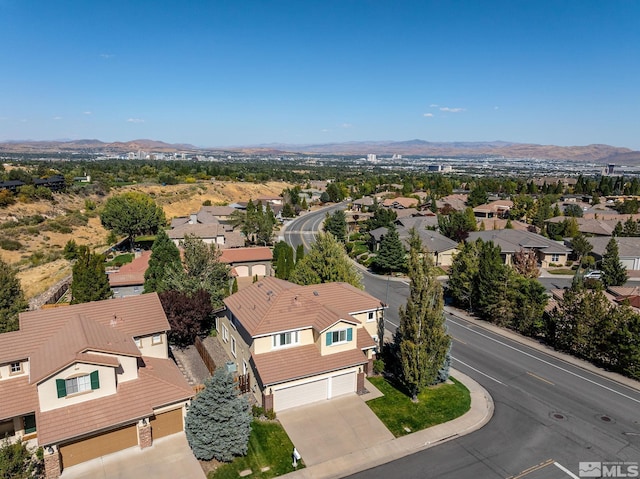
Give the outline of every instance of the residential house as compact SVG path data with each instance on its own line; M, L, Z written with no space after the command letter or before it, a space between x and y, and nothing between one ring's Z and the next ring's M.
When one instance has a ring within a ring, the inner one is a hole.
M413 208L417 207L419 202L416 198L402 197L398 197L394 198L388 198L383 201L381 205L384 207L389 208L398 209Z
M272 266L273 254L271 249L267 247L248 247L242 248L225 249L221 251L220 261L229 265L232 269L232 274L239 278L251 278L258 276L259 278L272 275Z
M436 200L436 207L439 212L463 211L467 208L466 203L468 196L467 194L451 194L440 199Z
M618 246L619 259L623 266L628 270L640 270L640 237L614 237ZM609 237L586 237L587 241L592 245L591 255L595 257L596 262L600 262L605 253L607 244L612 239Z
M353 200L351 204L351 211L363 212L368 211L374 204L374 199L369 196L364 196L364 197Z
M505 229L501 230L494 230L470 232L466 241L475 241L480 238L485 242L491 241L497 246L501 247L501 255L505 264L512 264L512 259L514 254L522 250L527 251L535 251L539 262L540 266L544 268L548 267L552 264L565 265L571 250L571 249L558 242L554 241L532 232L513 229Z
M507 216L510 210L513 206L513 202L510 200L496 200L473 208L474 216L477 218L503 218Z
M629 287L625 286L610 286L607 291L614 296L617 303L627 303L638 312L640 309L640 287L638 286Z
M144 276L149 264L149 259L151 255L151 251L142 251L139 256L135 257L132 262L125 264L117 270L112 272L107 271L110 287L114 298L120 298L128 296L132 296L142 294L145 279Z
M57 478L63 469L125 448L150 446L154 439L183 431L183 417L193 391L169 356L166 336L170 327L156 293L20 313L18 331L0 334L0 431L14 438L22 438L44 448L46 478Z
M245 240L241 232L231 230L226 226L219 223L202 224L200 223L187 223L175 227L167 231L167 235L177 245L188 235L194 235L200 238L207 244L214 244L221 249L243 247L245 246Z
M382 319L385 305L377 299L361 290L345 283L328 283L305 286L300 286L272 277L267 277L225 299L225 310L219 313L216 323L219 339L232 360L231 364L248 382L251 392L258 403L268 410L281 411L285 409L363 391L365 374L371 372L378 338L378 321Z

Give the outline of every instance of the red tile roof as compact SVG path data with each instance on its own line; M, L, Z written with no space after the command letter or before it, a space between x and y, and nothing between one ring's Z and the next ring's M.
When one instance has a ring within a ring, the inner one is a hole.
M252 248L235 248L222 250L220 258L219 258L221 262L232 264L234 263L258 261L271 261L273 258L272 250L267 247L254 247Z
M362 350L374 348L378 346L369 333L365 328L357 328L357 345L358 349Z
M262 354L252 354L252 359L259 373L263 386L267 386L300 379L367 363L367 359L359 348L322 356L316 346L312 345L300 346Z
M140 285L144 284L144 275L148 267L151 251L145 251L137 258L136 258L130 263L123 265L118 271L108 274L109 282L111 287L134 285Z
M172 361L163 359L144 357L145 367L139 369L139 378L119 384L117 394L49 411L36 413L36 422L38 426L38 441L40 445L54 444L136 421L142 418L151 416L154 409L187 400L193 396L193 391Z
M29 378L26 374L22 377L0 380L0 420L32 413L38 408L38 401L36 385L29 383Z
M346 283L328 283L305 286L301 286L271 277L267 277L236 293L224 300L226 306L235 315L246 330L253 336L259 336L286 330L311 327L320 332L341 320L354 321L350 314L382 308L382 304L378 299Z

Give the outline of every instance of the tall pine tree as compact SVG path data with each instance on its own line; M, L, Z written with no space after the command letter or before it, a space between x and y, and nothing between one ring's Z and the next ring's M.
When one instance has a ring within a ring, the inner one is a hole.
M388 227L388 233L383 236L379 249L373 263L374 268L378 271L385 273L398 272L402 272L406 271L406 251L399 237L397 230L393 224Z
M619 251L617 242L615 238L611 238L606 247L605 252L602 258L601 266L602 274L602 281L606 287L611 286L622 286L627 281L628 277L625 266L621 262L619 258Z
M78 258L72 269L72 281L71 286L72 298L71 303L75 304L108 299L112 297L109 283L105 269L105 259L104 255L100 254L91 253L88 247L84 246L79 248Z
M410 239L409 276L411 280L410 293L405 307L399 307L400 326L396 337L402 374L402 380L414 400L423 389L437 381L439 370L443 367L451 341L446 332L443 310L444 304L442 286L437 280L431 258L423 254L421 241L414 230Z
M161 292L167 290L165 282L167 271L170 267L179 267L181 263L180 253L177 247L168 236L165 230L160 229L153 244L151 249L152 253L149 259L149 264L144 276L145 277L144 290L145 293L154 292Z
M242 456L247 454L252 419L247 398L239 395L232 375L227 373L223 368L217 368L213 376L205 381L205 389L196 396L190 406L185 419L185 430L187 439L196 458L203 460L210 460L214 458L220 461L231 462L235 456Z

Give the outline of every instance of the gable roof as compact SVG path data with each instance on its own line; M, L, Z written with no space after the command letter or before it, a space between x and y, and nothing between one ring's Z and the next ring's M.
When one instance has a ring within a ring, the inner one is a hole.
M329 283L301 286L271 277L267 277L230 296L224 300L225 304L252 337L272 334L277 332L310 327L320 332L341 320L352 321L351 313L377 309L383 307L383 302L347 283Z
M618 246L619 254L620 259L627 258L635 258L640 257L640 237L614 237ZM593 247L592 253L601 256L605 253L607 244L611 239L611 237L586 237L587 240Z
M531 232L512 229L504 229L502 230L495 230L470 232L467 241L473 241L480 239L486 242L492 241L495 245L500 246L502 253L514 253L524 249L534 249L539 250L546 254L551 254L555 253L562 254L568 254L571 250L565 246L542 236Z
M31 381L37 383L49 376L77 361L88 362L100 361L99 356L88 354L81 354L90 351L119 354L129 356L140 357L141 355L132 338L119 331L112 326L106 326L77 313L61 328L39 348L32 353L30 359L30 371Z
M29 357L37 351L68 323L78 316L87 318L100 325L108 327L129 338L167 331L171 329L157 294L151 293L138 296L111 299L73 305L51 309L44 309L24 312L19 315L20 327L18 331L0 334L0 362L7 362Z
M143 251L140 256L136 258L130 263L128 263L119 268L119 270L108 274L109 283L111 287L133 285L140 285L144 284L144 275L148 267L151 254L150 250L146 251Z
M219 260L225 263L233 263L257 261L270 261L274 258L271 249L267 247L251 247L249 248L235 248L222 250Z

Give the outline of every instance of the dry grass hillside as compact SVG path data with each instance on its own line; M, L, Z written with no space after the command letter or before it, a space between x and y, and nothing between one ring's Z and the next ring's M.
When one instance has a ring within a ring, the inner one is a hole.
M11 251L0 249L0 258L20 270L18 274L27 297L31 298L45 291L58 281L71 273L71 267L68 261L59 258L66 242L73 238L77 243L104 250L109 246L106 242L108 232L102 227L97 212L85 211L85 197L57 193L53 202L47 201L28 203L20 203L0 208L0 224L12 221L20 221L38 214L48 220L35 225L28 225L7 229L0 229L0 237L18 241L22 246L19 250ZM261 184L234 182L217 182L183 185L162 186L158 185L136 185L113 190L111 194L116 194L130 190L142 191L151 195L164 210L168 220L174 217L187 215L198 210L204 201L210 200L212 204L227 204L259 197L278 195L290 185L280 182L272 182ZM70 225L72 232L61 232L48 226L53 221L58 222L65 218L65 224ZM87 225L75 225L73 219L73 211L90 216ZM99 209L106 197L91 197Z

